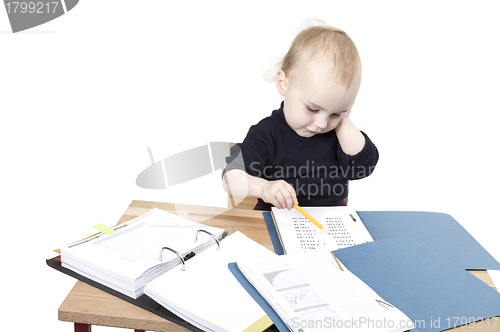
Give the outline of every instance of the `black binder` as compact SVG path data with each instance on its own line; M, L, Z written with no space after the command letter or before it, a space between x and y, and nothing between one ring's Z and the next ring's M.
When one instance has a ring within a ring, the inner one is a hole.
M198 332L202 332L203 330L182 319L161 305L145 294L142 295L136 299L134 299L124 294L75 272L62 266L60 255L46 261L49 266L57 270L108 293L128 302L134 305L138 306L155 314L174 323L182 326L192 331ZM160 257L163 250L169 250L178 255L182 263L182 269L185 269L185 261L196 255L192 252L183 257L176 251L167 247L163 247L160 252ZM204 232L213 237L218 247L219 247L219 240L212 234L204 230L199 230L196 234L196 240L199 232ZM265 331L272 332L279 332L279 330L273 325ZM232 228L225 231L222 237L223 238L229 234Z
M156 302L145 294L142 295L136 299L127 296L110 288L63 267L60 260L60 255L51 259L47 259L46 261L49 266L68 275L117 297L134 305L138 306L172 322L182 326L192 331L198 332L202 332L204 331L183 320Z

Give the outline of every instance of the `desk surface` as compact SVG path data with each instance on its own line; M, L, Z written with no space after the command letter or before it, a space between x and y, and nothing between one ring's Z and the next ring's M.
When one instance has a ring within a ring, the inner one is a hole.
M138 307L107 293L82 282L78 281L68 295L59 308L58 315L59 320L86 324L155 331L190 331L185 328L160 317L148 311ZM246 210L234 208L229 210L220 208L141 201L133 201L122 216L118 223L125 222L143 214L153 208L158 208L191 220L212 226L221 228L234 227L234 231L238 230L262 245L273 251L272 244L261 211ZM500 319L494 318L467 326L467 331L472 329L485 332L500 331ZM471 271L471 273L489 285L493 287L493 282L486 271Z

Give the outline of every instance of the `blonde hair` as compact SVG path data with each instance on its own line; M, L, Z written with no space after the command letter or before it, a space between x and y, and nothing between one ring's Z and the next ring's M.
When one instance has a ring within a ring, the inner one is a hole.
M289 50L283 59L281 65L281 69L289 76L296 74L296 69L303 66L312 60L321 59L330 61L332 65L332 74L343 84L349 87L357 74L361 72L361 61L356 47L352 40L344 31L327 25L320 21L323 25L310 27L303 30L295 37Z

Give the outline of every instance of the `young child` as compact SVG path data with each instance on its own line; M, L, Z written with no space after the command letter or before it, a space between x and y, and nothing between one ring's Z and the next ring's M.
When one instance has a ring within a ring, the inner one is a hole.
M344 205L348 192L348 181L362 178L371 174L378 160L378 151L367 135L356 128L349 117L359 89L361 80L361 62L355 45L344 31L328 26L314 26L304 30L297 35L284 59L275 80L278 93L285 98L279 109L273 111L271 115L250 128L243 142L232 147L223 175L223 187L229 194L237 198L259 198L255 209L269 210L272 205L280 209L292 209L293 204L308 206L327 206Z

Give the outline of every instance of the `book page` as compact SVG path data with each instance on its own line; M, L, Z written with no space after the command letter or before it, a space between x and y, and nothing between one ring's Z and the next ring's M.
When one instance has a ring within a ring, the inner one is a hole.
M356 212L346 207L303 207L303 209L324 226L324 230L329 234L327 235L301 214L295 209L290 210L273 208L272 212L276 227L285 253L288 254L303 253L319 249L325 249L330 251L354 245L373 241L371 237Z
M167 246L171 247L181 254L197 245L194 242L194 234L199 229L205 229L205 225L187 222L183 225L177 221L161 216L152 215L138 223L125 228L118 233L117 236L105 236L92 242L91 245L98 247L98 250L105 250L113 252L123 257L132 262L148 261L149 260L157 261L159 256L159 252L162 247ZM174 253L165 250L162 256L165 261L175 258ZM216 233L220 233L220 229L215 229Z
M115 233L108 235L102 233L62 248L61 257L63 266L78 273L132 297L138 292L144 283L164 272L172 265L180 264L180 260L176 254L167 250L163 251L161 261L159 257L162 247L169 247L178 252L183 256L190 251L198 252L211 245L215 245L215 240L209 235L200 233L198 242L194 242L197 230L204 229L218 237L224 230L194 222L158 209L154 209L141 216L115 227Z
M235 232L222 241L220 251L213 248L206 250L187 261L185 271L176 268L146 285L145 293L156 301L188 322L204 330L237 332L242 331L264 316L264 312L239 283L229 270L228 263L234 262L238 260L259 257L275 257L275 254L239 232Z
M271 260L263 261L244 261L238 262L238 266L261 294L271 305L286 324L295 331L312 331L316 332L336 330L343 331L365 331L369 328L375 331L401 331L409 328L406 323L411 324L410 320L402 312L395 308L377 301L382 299L357 277L347 270L341 271L329 252L323 251L318 251L313 253L281 256ZM401 321L405 321L405 326L396 327ZM385 326L377 322L386 322ZM373 326L368 326L370 321Z

